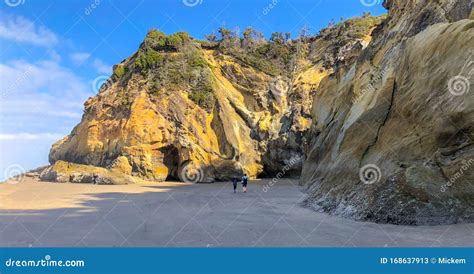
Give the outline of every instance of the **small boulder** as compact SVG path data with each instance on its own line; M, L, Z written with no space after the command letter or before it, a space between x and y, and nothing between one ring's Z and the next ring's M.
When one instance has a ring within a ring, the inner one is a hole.
M116 159L115 159L109 168L112 171L121 172L128 175L131 175L132 171L132 167L129 162L126 156L120 156Z

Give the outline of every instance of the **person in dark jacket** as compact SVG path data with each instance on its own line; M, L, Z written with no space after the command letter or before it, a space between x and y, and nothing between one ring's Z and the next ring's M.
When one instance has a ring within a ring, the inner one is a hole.
M248 178L247 174L244 174L244 175L241 180L242 180L243 192L246 193L247 191Z
M232 178L232 181L234 193L238 192L236 191L238 182L238 179L236 178Z

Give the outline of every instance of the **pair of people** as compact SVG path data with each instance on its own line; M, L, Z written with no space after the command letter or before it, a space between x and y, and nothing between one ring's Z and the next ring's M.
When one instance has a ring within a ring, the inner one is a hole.
M241 180L243 188L243 192L246 193L247 191L248 178L247 174L243 174L245 175L241 177ZM237 188L238 180L237 178L233 178L232 180L234 192L235 193L237 192Z

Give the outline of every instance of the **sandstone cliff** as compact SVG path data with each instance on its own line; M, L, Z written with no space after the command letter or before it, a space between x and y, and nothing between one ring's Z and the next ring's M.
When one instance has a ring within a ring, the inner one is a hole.
M370 33L383 18L365 16L360 18L355 18L324 30L317 36L311 37L304 34L293 40L281 33L274 33L270 41L266 41L259 33L252 29L246 29L243 38L224 28L220 30L222 38L219 42L213 37L207 42L194 40L185 33L178 33L168 36L157 30L150 31L137 52L114 67L114 74L97 95L86 102L82 120L69 135L54 145L50 153L51 164L66 162L110 169L119 169L122 173L149 180L162 181L168 179L202 182L227 179L246 173L252 177L271 176L282 169L291 159L291 164L288 168L286 176L299 176L304 158L303 147L306 142L305 135L311 124L310 114L312 97L321 80L339 67L352 62L371 39ZM64 169L52 167L43 172L43 179L68 178L77 177ZM95 172L86 172L86 180Z
M355 219L402 224L432 224L474 221L474 101L472 94L474 67L474 16L471 0L411 0L397 1L385 0L384 5L389 11L387 18L365 17L352 19L330 27L313 37L304 35L293 40L281 33L275 33L269 42L254 30L246 29L242 38L229 30L221 29L221 40L211 37L208 42L193 40L185 32L168 36L156 30L150 31L137 52L114 67L114 74L96 96L86 101L83 119L70 134L53 146L50 155L51 166L42 173L42 179L66 182L125 183L155 180L178 179L195 182L213 182L246 173L252 177L271 176L284 169L287 176L296 176L301 172L301 183L309 194L304 204L317 210Z
M305 204L319 210L346 217L364 220L402 224L432 224L474 221L474 99L472 91L474 68L474 23L472 13L472 0L450 1L425 1L419 0L387 1L383 3L389 11L388 18L375 30L371 43L361 54L355 63L342 69L323 80L314 97L309 150L302 174L301 182L307 189L309 196Z

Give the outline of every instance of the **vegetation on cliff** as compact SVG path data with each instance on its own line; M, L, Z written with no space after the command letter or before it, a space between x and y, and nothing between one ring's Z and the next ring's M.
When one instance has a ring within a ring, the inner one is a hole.
M151 180L182 179L183 169L190 164L198 166L204 175L196 181L222 180L246 172L252 177L273 175L287 165L289 160L297 159L289 168L286 176L299 176L304 157L303 149L311 122L310 112L313 95L322 79L355 58L370 39L370 33L384 17L372 17L367 14L344 23L331 25L316 35L310 35L308 29L303 29L298 37L292 38L289 33L274 32L267 41L256 29L247 28L241 33L222 27L218 31L218 35L209 34L206 41L195 40L183 31L169 35L155 29L150 30L136 53L115 66L112 78L100 93L86 102L83 119L70 135L53 146L50 155L51 164L59 160L102 167L110 167L118 160L131 166L129 174Z

